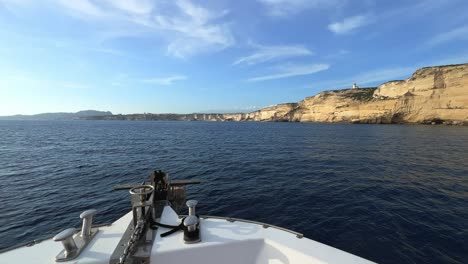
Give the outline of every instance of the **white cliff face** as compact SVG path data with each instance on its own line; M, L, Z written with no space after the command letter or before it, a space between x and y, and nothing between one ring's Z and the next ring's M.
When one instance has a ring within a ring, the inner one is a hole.
M246 114L243 120L250 121L290 121L291 117L290 116L297 107L297 103L284 103L286 104L281 104L274 106L269 107L256 111Z
M305 99L297 103L283 104L266 108L247 114L239 114L229 117L235 121L289 121L312 122L342 122L365 123L421 123L444 122L450 124L468 124L468 64L454 65L422 68L414 73L408 80L394 81L383 84L376 88L364 88L326 91Z
M340 122L363 123L439 123L463 125L468 125L468 63L466 64L428 67L417 70L409 79L389 82L373 88L359 88L324 91L314 96L308 97L297 103L287 103L268 107L249 113L217 114L202 113L186 114L147 114L113 115L93 116L84 118L94 120L152 120L219 121L275 121L298 122Z
M375 104L372 100L373 93L376 88L362 88L360 89L352 89L333 91L326 91L312 97L308 97L299 103L299 110L294 115L294 120L305 122L354 122L357 120L373 120L372 123L377 122L375 118L383 115L390 111L389 107L385 105Z
M468 64L458 65L423 68L415 72L412 77L405 81L388 83L379 87L374 94L374 98L389 98L398 99L398 103L392 111L401 115L402 120L408 122L423 122L427 120L435 119L457 121L466 121L468 117Z
M264 108L250 113L228 114L196 114L194 120L217 121L268 121L311 122L341 122L364 123L431 123L462 124L468 125L468 64L453 65L422 68L416 71L411 78L404 80L387 82L375 88L359 88L329 91L322 92L312 97L308 97L297 103L288 103ZM193 119L190 115L186 119Z
M403 80L398 80L394 81L391 81L383 84L378 87L374 94L374 97L378 99L379 98L383 99L388 98L396 98L405 94L408 90L407 86L407 82Z

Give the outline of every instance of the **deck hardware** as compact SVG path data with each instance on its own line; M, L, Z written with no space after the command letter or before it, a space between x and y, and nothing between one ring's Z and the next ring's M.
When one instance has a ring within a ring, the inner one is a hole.
M41 242L41 240L37 239L34 240L29 242L24 245L27 247L31 247Z
M146 206L147 204L146 199L147 197L145 196L152 194L154 190L154 187L150 185L141 185L131 188L130 191L129 191L132 196L133 199L133 197L137 197L140 199L136 200L134 201L136 202L137 201L140 203L136 203L135 202L134 206Z
M154 238L152 230L149 227L150 219L152 218L153 206L161 206L158 202L154 203L153 200L155 193L155 187L152 185L138 185L129 189L132 207L133 219L125 231L118 245L112 254L109 263L113 264L134 263L144 263L145 261L149 261L151 250ZM135 262L137 258L139 260Z
M189 216L195 216L196 214L196 206L198 203L198 201L196 200L188 200L186 203L186 204L188 208L188 212Z
M188 244L196 243L201 241L200 234L200 221L198 216L196 215L195 208L198 202L195 200L188 200L186 204L188 207L189 214L188 216L184 218L183 222L184 228L183 226L184 232L184 242Z
M198 218L195 216L187 216L184 221L184 226L189 230L187 231L191 232L196 230L196 226L198 223Z
M152 207L152 199L147 199L147 196L153 194L155 188L151 185L142 185L131 188L129 192L131 194L131 198L133 217L133 223L135 227L138 220L143 220L146 218L146 214L151 214L151 211L145 209Z
M80 214L80 218L83 220L82 224L81 237L85 237L87 238L91 236L93 218L97 211L96 209L90 209L85 211Z
M79 256L80 254L86 247L98 232L98 228L92 228L92 222L93 218L97 211L98 210L92 209L84 211L80 214L80 218L83 220L82 229L80 233L76 234L77 229L71 228L67 229L56 235L52 240L62 242L64 249L56 257L56 261L59 262L71 260Z
M75 258L78 254L78 248L73 238L74 233L75 235L76 229L72 228L67 228L69 229L64 230L55 236L53 238L54 241L62 242L64 249L56 257L56 261L64 261Z
M114 190L130 189L132 210L133 214L133 221L129 223L117 246L110 257L109 264L128 263L150 263L151 251L154 242L156 229L159 228L157 224L160 219L165 206L170 205L177 213L183 208L185 208L186 194L185 190L187 185L201 183L196 180L182 180L170 181L168 173L158 170L154 170L150 177L150 181L144 181L141 185L131 184L122 185L114 187ZM183 223L179 225L177 230L183 230Z

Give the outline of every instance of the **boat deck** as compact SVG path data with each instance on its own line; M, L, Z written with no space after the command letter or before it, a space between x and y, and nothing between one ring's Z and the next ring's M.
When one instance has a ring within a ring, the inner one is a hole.
M165 228L159 228L155 235L155 239L151 252L151 263L165 264L174 263L202 263L207 264L212 263L235 264L241 263L250 264L302 264L307 263L316 264L334 263L361 264L373 262L306 238L302 238L298 233L270 226L248 221L234 221L228 218L202 218L200 222L201 242L194 244L185 244L183 240L183 232L177 232L166 237L161 237L160 234L170 230ZM132 219L132 214L128 213L109 226L100 227L96 236L80 256L75 259L62 263L87 264L109 264L110 257L120 240L126 228ZM0 255L0 263L55 263L55 256L63 249L62 244L49 239L28 247L22 247L8 251ZM171 207L165 206L160 222L171 225L178 225L181 220Z

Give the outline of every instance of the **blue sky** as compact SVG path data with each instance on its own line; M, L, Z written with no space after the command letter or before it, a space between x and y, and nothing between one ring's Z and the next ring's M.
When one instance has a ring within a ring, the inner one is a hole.
M219 0L205 1L177 0L0 0L0 115L66 111L71 112L87 109L109 110L115 113L185 113L214 111L225 112L244 112L279 103L297 101L325 90L347 88L355 82L362 86L373 86L389 80L407 78L417 67L468 62L468 2L464 0L389 1L377 0L242 0L235 1Z

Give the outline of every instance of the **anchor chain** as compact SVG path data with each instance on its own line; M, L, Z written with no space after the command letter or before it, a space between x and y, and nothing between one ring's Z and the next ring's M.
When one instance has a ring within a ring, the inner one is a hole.
M119 264L124 264L129 255L134 251L135 246L143 233L145 225L145 221L143 220L139 220L136 225L134 230L124 250L122 255L121 255L119 260Z

